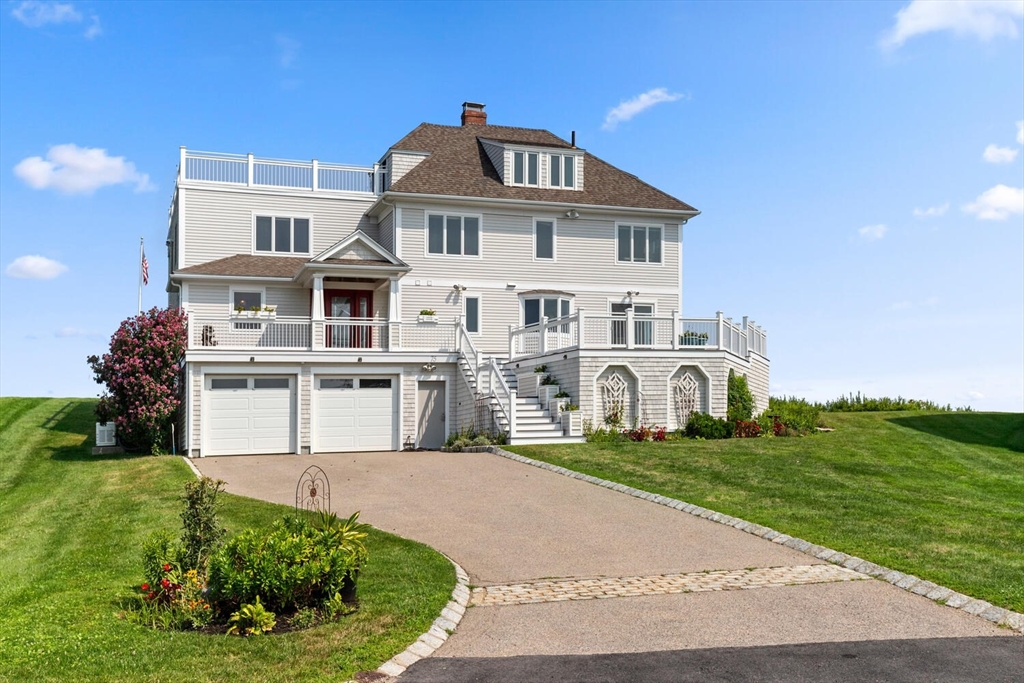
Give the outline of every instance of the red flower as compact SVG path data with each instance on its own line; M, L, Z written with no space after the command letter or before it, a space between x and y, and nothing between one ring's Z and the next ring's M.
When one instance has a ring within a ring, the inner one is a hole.
M156 592L151 592L146 596L150 599L154 599L156 594L154 593Z
M140 588L141 588L142 591L148 591L149 589L150 588L148 583L143 583Z
M170 583L166 578L161 580L161 586L162 586L166 589L170 584Z
M165 572L169 572L171 569L171 565L169 564L164 564L163 567L162 567Z

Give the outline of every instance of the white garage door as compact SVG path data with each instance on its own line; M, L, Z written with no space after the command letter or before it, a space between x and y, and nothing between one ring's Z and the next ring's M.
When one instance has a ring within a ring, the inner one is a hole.
M280 377L206 376L206 434L204 455L295 453L295 377Z
M393 417L397 379L387 378L320 377L316 379L314 439L316 452L365 451L394 450Z

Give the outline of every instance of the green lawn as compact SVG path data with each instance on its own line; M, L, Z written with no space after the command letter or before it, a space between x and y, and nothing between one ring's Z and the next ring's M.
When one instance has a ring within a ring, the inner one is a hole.
M0 400L0 681L91 680L172 681L211 680L251 681L344 680L358 670L371 670L403 649L429 627L447 601L455 582L453 567L443 556L423 545L374 530L368 540L370 560L359 577L360 610L339 623L288 634L249 639L184 632L160 632L119 619L120 602L140 584L139 549L141 540L155 527L180 528L178 496L192 473L181 459L169 457L92 457L90 452L93 400L4 398ZM269 524L290 509L223 493L222 520L230 531Z
M802 438L749 439L509 447L522 455L710 508L927 579L1003 607L1024 612L1024 414L916 413L831 413L826 416L836 431Z

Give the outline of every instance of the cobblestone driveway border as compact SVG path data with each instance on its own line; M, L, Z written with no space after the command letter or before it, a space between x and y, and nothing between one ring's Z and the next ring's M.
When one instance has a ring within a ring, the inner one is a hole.
M652 493L519 455L496 446L466 447L465 452L486 452L626 494L734 528L795 550L819 559L889 583L908 592L925 597L938 603L985 619L995 624L1024 633L1024 615L960 593L934 583L798 538L793 537L770 528L682 501Z

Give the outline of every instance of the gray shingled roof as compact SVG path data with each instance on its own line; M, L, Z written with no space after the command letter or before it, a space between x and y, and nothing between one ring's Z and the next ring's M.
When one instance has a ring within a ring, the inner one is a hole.
M188 274L226 276L294 278L305 264L310 263L310 259L299 257L271 256L239 254L174 271L177 274ZM358 266L393 266L388 261L378 260L336 259L330 258L319 262L331 265Z
M693 207L586 152L584 170L584 190L580 191L505 186L483 148L479 138L504 142L545 147L570 148L571 144L545 130L486 125L448 126L423 123L395 144L391 148L430 152L428 157L391 186L390 191L398 193L431 194L623 207L660 209L678 211L696 211Z

